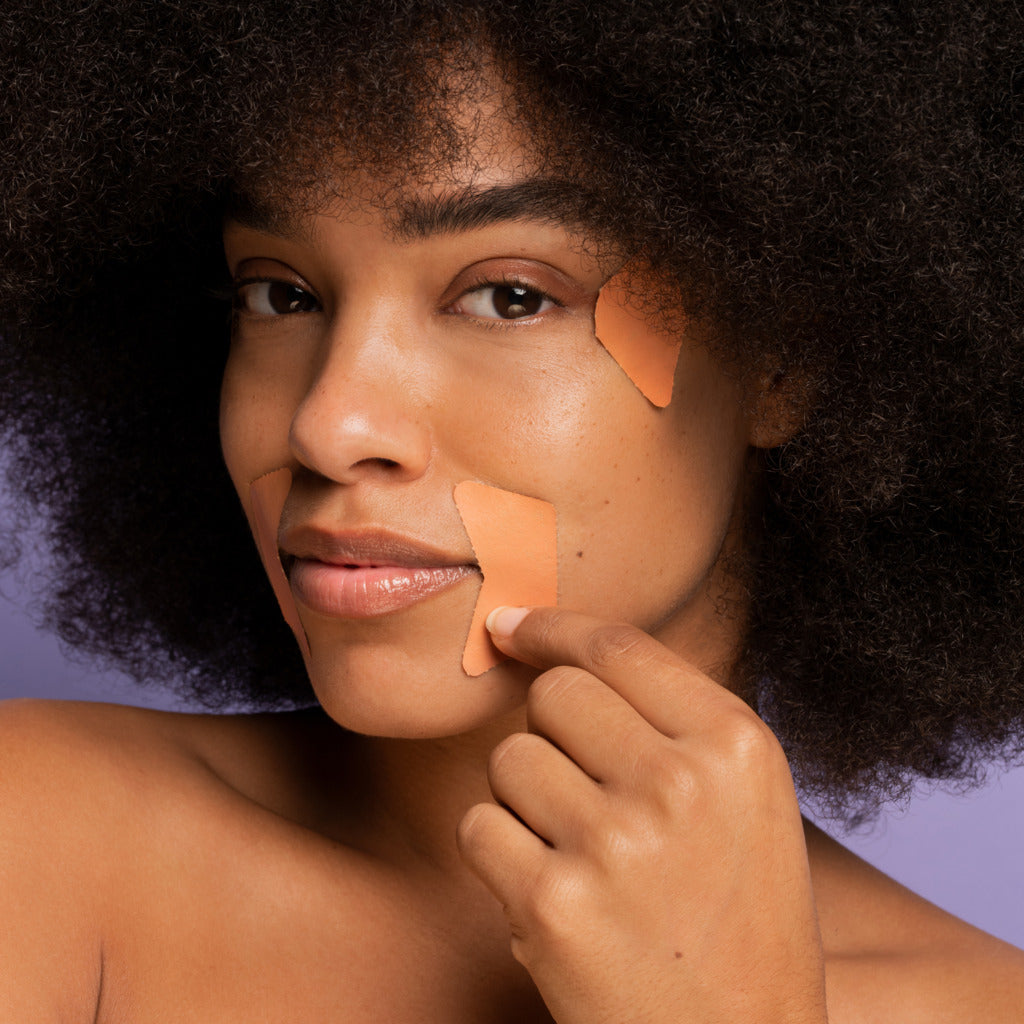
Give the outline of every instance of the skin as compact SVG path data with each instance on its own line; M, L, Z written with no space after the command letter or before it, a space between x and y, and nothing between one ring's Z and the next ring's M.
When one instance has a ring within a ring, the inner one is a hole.
M229 263L242 281L269 274L314 290L325 310L288 316L241 312L224 381L221 424L225 459L247 512L249 482L282 465L293 469L294 481L280 526L284 545L300 551L309 533L384 527L466 562L474 556L451 495L458 481L472 479L551 501L557 510L561 603L604 618L633 621L677 645L700 646L707 661L722 663L732 657L732 631L715 610L718 559L741 505L750 431L737 385L716 368L702 345L691 344L681 365L678 399L668 411L657 410L636 391L594 338L592 308L607 273L578 250L581 241L566 229L529 220L507 220L476 231L433 236L415 244L392 241L384 212L353 220L323 213L304 228L299 242L232 224L225 233ZM525 675L519 668L500 668L482 680L467 680L460 666L465 630L479 588L469 582L436 599L375 622L340 620L300 604L299 611L313 650L307 666L321 703L335 719L361 732L409 736L466 732L523 703ZM475 284L480 276L496 281L510 275L560 302L535 316L508 322L460 311L483 305L495 286ZM261 310L268 284L244 284L244 299ZM664 494L698 494L700 500L667 503ZM397 673L405 680L400 690L380 684Z
M556 1021L560 1024L1019 1020L1024 957L904 891L802 822L785 759L771 733L727 684L742 632L742 608L722 613L729 588L722 561L741 547L751 448L779 440L765 433L772 393L747 393L709 355L696 332L684 337L671 406L655 410L593 339L592 304L610 272L572 226L518 216L466 230L402 237L364 179L351 179L345 201L274 227L229 223L224 238L241 305L223 389L222 436L226 462L247 513L249 482L282 465L295 475L281 524L284 549L303 531L384 527L468 560L472 554L451 498L454 484L469 478L550 500L559 512L560 608L493 616L494 642L513 659L477 680L460 671L462 644L480 581L474 577L389 616L344 620L299 603L311 650L307 665L323 710L269 716L180 716L115 707L18 704L2 709L0 752L0 963L0 1019L83 1021ZM513 184L532 172L511 132L445 179L410 187L419 200ZM492 284L510 276L556 300L506 324L494 315ZM273 313L265 279L300 289L301 312Z

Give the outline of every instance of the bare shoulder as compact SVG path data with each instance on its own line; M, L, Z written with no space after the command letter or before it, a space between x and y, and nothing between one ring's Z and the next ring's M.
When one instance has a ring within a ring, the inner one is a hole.
M166 777L168 766L176 760L181 768L188 762L187 731L162 713L107 704L19 699L0 703L0 819L5 843L23 848L28 843L38 846L59 842L63 837L81 844L89 832L116 817L149 784ZM82 845L79 862L88 861L93 843Z
M1024 952L960 920L902 886L813 828L807 836L826 958L830 1020L835 1024L888 1024L897 1019L903 1024L960 1024L983 1020L988 1024L1014 1024L1024 1019Z
M123 801L153 796L155 789L172 792L207 781L211 792L234 791L256 803L286 803L296 782L297 752L309 753L327 727L325 715L313 713L222 715L169 712L114 704L23 699L0 702L0 790L4 797L0 815L19 801L34 801L44 808L65 805L62 820L64 826L80 818L95 823L95 812L123 807ZM72 797L90 791L91 814ZM186 801L198 795L196 788L189 788Z
M113 704L21 699L0 702L0 787L4 799L0 811L8 817L12 808L30 802L41 809L35 823L41 825L55 817L45 813L47 808L61 808L60 822L62 829L96 820L94 816L152 785L174 785L185 774L196 771L203 764L217 761L216 752L224 747L229 760L233 749L239 757L252 728L246 719L165 712ZM86 807L76 800L88 791L90 796Z
M100 851L119 817L115 809L121 799L128 770L117 744L108 742L108 734L118 728L102 712L87 705L21 700L0 704L0 915L5 923L0 932L0 960L11 967L0 976L0 1016L6 1020L81 1019L96 1006L101 983L103 894L109 883ZM132 732L123 716L113 716L128 735Z
M122 895L145 888L146 880L133 877L152 862L151 849L175 835L200 835L211 819L210 804L237 794L225 777L233 776L259 798L261 781L244 767L259 762L260 747L272 748L274 731L262 724L262 716L219 719L213 716L175 714L104 704L22 700L0 703L0 921L0 961L8 965L0 975L0 1020L93 1019L102 982L104 938Z

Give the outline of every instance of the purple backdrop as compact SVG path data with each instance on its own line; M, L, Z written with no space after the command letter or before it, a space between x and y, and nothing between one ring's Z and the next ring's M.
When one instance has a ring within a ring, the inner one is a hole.
M986 787L963 798L939 792L915 800L906 812L889 813L871 833L840 837L850 847L904 884L972 923L1024 948L1024 868L1017 847L1024 839L1024 821L1019 809L1024 805L1024 767L992 779ZM173 708L174 701L156 691L141 690L126 679L65 660L52 637L37 630L21 607L23 593L9 575L1 581L8 598L0 598L0 650L4 655L0 674L0 698L28 695L74 699L101 700Z

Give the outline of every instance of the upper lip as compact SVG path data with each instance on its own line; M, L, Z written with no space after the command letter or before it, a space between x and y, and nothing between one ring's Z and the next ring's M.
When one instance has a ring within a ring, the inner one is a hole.
M375 566L398 566L414 568L466 565L477 565L472 555L468 557L402 534L379 527L374 527L337 531L313 525L301 525L286 529L280 540L282 552L289 562L298 559L316 560L330 565Z

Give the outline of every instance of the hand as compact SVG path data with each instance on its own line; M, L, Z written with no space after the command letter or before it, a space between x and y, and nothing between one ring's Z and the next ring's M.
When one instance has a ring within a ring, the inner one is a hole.
M768 1024L826 1021L823 963L801 821L787 762L774 736L747 705L637 628L607 624L561 609L536 609L516 625L513 609L491 617L495 642L505 653L543 670L528 695L528 733L510 735L492 752L488 776L496 804L479 804L466 813L457 833L461 854L506 909L514 957L527 968L558 1024Z

